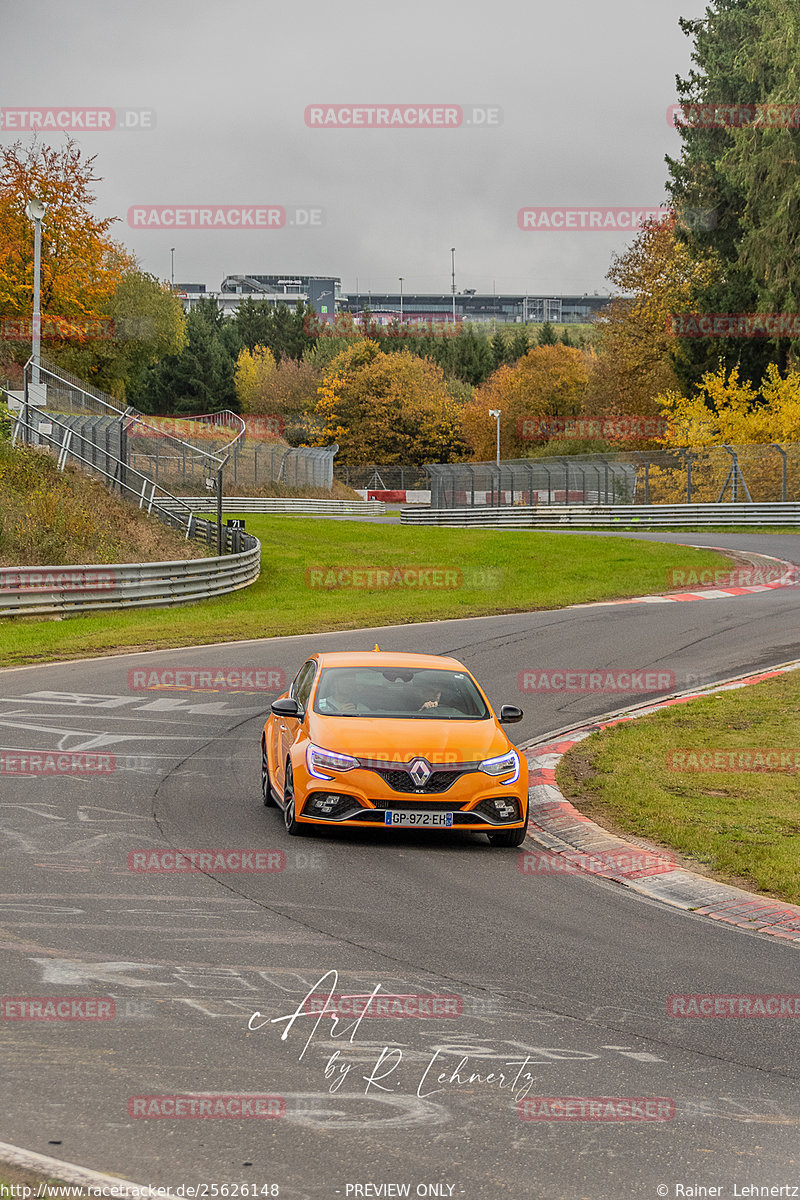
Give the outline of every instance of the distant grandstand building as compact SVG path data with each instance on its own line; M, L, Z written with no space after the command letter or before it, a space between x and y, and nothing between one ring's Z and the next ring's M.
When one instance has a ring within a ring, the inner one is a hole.
M453 321L453 293L404 293L401 300L400 293L356 292L344 294L340 278L285 273L268 275L226 275L218 291L209 291L203 284L177 284L174 291L182 298L186 312L203 299L215 299L226 315L234 315L243 299L248 298L269 304L296 306L299 300L314 310L322 321L332 321L337 312L349 312L356 316L368 309L378 324L385 325L399 319L402 305L403 321L408 324L441 323ZM511 323L590 323L610 303L609 295L578 295L556 296L482 293L467 289L455 295L455 323L471 322L486 324Z

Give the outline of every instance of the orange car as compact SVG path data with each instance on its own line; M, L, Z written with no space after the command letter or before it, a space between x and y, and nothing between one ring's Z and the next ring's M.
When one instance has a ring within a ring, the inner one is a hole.
M273 703L261 737L263 804L277 804L282 810L287 831L294 836L323 825L461 829L486 832L492 846L519 846L525 838L527 820L528 766L500 726L522 720L522 710L505 704L497 718L480 686L461 663L448 657L382 652L376 647L374 652L316 653L302 666L288 692Z

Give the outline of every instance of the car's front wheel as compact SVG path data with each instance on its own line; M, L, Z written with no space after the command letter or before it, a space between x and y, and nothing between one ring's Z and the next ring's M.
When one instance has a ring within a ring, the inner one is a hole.
M488 834L488 839L491 846L497 848L505 848L518 847L524 842L527 832L527 826L522 826L521 828L500 832Z
M287 759L284 787L284 822L287 833L291 836L300 836L306 834L306 827L297 821L296 816L292 766Z
M262 738L261 746L262 750L261 773L261 783L262 797L264 806L275 806L275 797L270 779L266 743L265 739Z

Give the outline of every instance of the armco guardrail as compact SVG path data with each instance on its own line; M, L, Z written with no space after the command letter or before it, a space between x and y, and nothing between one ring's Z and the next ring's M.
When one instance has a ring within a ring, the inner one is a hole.
M708 504L608 505L466 507L438 509L405 508L401 510L401 523L465 527L539 529L574 527L614 529L675 529L703 526L800 526L800 503L709 503Z
M154 563L78 565L74 566L12 567L0 568L0 616L35 616L53 614L67 615L97 610L168 606L197 601L249 586L259 577L261 548L259 541L248 535L249 547L241 552L217 557Z
M386 509L384 501L343 500L304 498L288 498L223 496L223 512L266 514L271 513L308 515L321 514L385 515ZM215 503L214 497L180 497L180 504L196 512L210 511ZM162 508L170 509L172 502L161 500Z

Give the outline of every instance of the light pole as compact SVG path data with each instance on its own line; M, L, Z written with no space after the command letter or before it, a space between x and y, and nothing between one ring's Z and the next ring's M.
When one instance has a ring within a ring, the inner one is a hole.
M41 228L46 209L45 205L40 199L32 197L26 202L25 211L29 219L33 221L35 238L34 251L34 283L32 333L32 356L33 360L32 375L32 382L37 385L40 381L39 367L40 361L41 334L40 280L41 268Z
M175 249L174 247L170 249L171 257L171 286L174 291L174 257Z
M400 322L402 325L403 319L403 277L398 277L400 285Z
M454 259L455 251L455 247L451 247L451 274L452 306L452 317L453 323L455 326L456 318L456 298L455 275Z
M489 410L489 415L496 419L496 461L498 468L500 464L500 424L501 410Z

